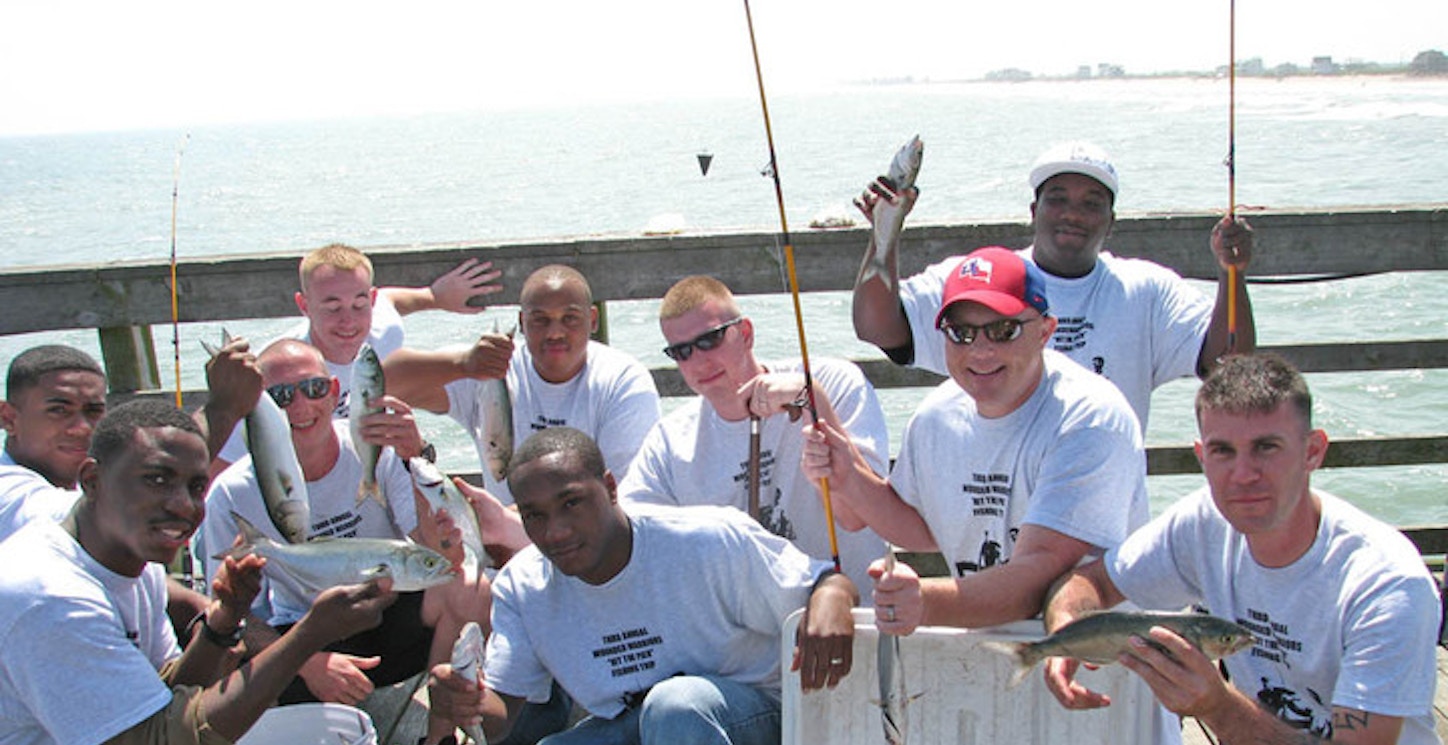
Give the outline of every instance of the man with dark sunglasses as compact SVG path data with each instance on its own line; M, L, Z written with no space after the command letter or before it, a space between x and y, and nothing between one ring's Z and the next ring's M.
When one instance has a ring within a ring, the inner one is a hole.
M554 426L569 426L584 432L597 442L611 471L620 475L628 470L647 432L660 417L660 400L649 370L627 353L589 338L598 326L598 314L587 279L573 267L549 264L531 273L521 290L518 324L526 343L518 350L509 334L485 333L472 345L432 350L402 349L383 361L389 392L414 406L453 418L472 435L482 465L488 463L489 404L483 392L484 380L504 378L510 395L513 443L521 443L533 433ZM504 504L513 503L506 480L497 479L484 467L484 488Z
M1168 381L1193 375L1204 376L1223 354L1252 352L1256 336L1244 277L1252 256L1252 232L1245 220L1224 218L1213 227L1209 243L1220 269L1215 304L1172 271L1149 261L1116 257L1104 248L1115 221L1114 207L1119 189L1118 173L1104 151L1088 142L1069 142L1051 147L1038 158L1028 176L1034 196L1030 209L1034 243L1019 254L1040 269L1058 321L1052 341L1053 348L1115 383L1125 393L1145 432L1152 390ZM855 202L875 228L854 287L853 317L857 338L876 345L895 362L946 375L946 343L932 322L939 306L946 278L962 257L952 256L901 282L898 267L900 227L919 196L914 187L897 192L893 185L876 179ZM1235 348L1228 348L1228 292L1237 294ZM1229 281L1228 266L1237 268L1235 289ZM876 234L893 244L877 248Z
M1041 271L1012 251L995 247L977 250L954 267L933 323L945 341L950 379L926 396L907 425L897 462L888 479L878 476L853 444L826 421L810 430L804 458L805 471L813 478L829 477L837 515L870 526L891 543L910 551L941 551L953 577L922 580L903 562L886 576L882 561L872 566L877 623L882 632L905 636L921 625L992 626L1036 616L1051 583L1082 559L1115 546L1149 518L1142 439L1134 416L1122 393L1111 383L1047 347L1059 322L1050 312Z
M663 352L676 361L683 380L698 395L655 424L619 488L624 503L731 506L747 512L750 508L751 472L758 473L755 518L771 532L786 538L815 559L831 559L829 532L818 484L805 476L799 465L804 443L803 422L797 422L805 398L803 368L800 359L762 361L755 356L755 328L725 284L712 277L699 275L684 278L670 288L660 303L660 326L668 345ZM818 415L849 435L875 474L887 472L888 430L875 392L858 367L845 359L813 358L811 371ZM843 572L859 586L868 586L867 566L885 552L883 540L851 519L852 531L836 531ZM755 427L758 431L757 456L750 440Z
M419 513L410 476L393 445L416 454L422 439L408 405L388 395L379 400L385 411L370 416L380 420L363 432L383 448L375 472L386 505L356 498L364 467L347 422L332 418L339 387L318 350L300 341L285 339L272 343L257 357L267 393L283 410L291 426L292 442L306 482L312 524L309 538L413 538L461 563L461 533L450 519ZM486 578L462 577L451 583L416 593L401 593L377 629L344 640L312 656L280 700L284 703L315 700L357 704L377 686L399 682L450 656L451 646L465 622L487 620L489 596ZM210 578L222 564L209 556L232 543L239 532L233 513L241 516L274 541L285 542L267 515L250 455L243 457L216 478L207 495L207 512L201 532ZM315 593L299 582L278 573L269 575L265 598L269 605L268 626L283 631L299 620L311 604Z

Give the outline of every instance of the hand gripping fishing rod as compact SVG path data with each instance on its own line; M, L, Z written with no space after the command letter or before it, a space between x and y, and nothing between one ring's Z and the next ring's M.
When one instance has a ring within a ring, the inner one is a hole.
M804 393L807 407L815 424L819 423L800 301L800 297L792 243L790 238L766 95L750 8L749 0L744 0L744 4L769 153L769 173L772 177L780 221L784 252L805 381ZM831 555L835 571L842 571L828 479L822 476L820 486L828 532Z

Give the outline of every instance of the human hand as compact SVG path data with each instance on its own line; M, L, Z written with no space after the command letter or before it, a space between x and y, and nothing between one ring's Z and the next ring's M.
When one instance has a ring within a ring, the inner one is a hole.
M383 447L391 447L399 458L406 460L420 455L425 445L412 408L405 401L390 395L386 395L365 402L367 406L382 407L377 411L362 417L360 433L364 441Z
M869 183L862 194L852 201L855 206L874 227L882 216L893 222L897 216L902 223L904 218L911 211L919 195L919 190L913 186L903 191L898 191L888 178L882 176Z
M521 550L531 542L527 536L517 511L504 505L491 493L460 478L453 476L453 483L472 507L478 522L480 539L492 554L496 548L502 548L506 552ZM495 558L495 563L500 566L505 562Z
M826 421L822 419L803 428L804 442L801 458L801 470L812 481L828 478L833 483L842 484L852 478L857 462L864 461L857 448L849 437Z
M312 695L322 702L357 705L374 690L373 684L363 671L377 667L381 661L380 657L358 657L341 653L319 652L310 657L298 672Z
M313 638L319 649L334 641L348 638L358 633L375 627L381 623L383 611L396 600L397 594L392 591L392 580L385 578L360 584L336 586L325 590L314 599L309 610L289 633L302 633Z
M797 421L808 402L805 390L805 380L803 374L785 373L763 373L752 378L741 386L736 393L740 401L744 403L753 417L764 418L783 412L788 414L791 421Z
M229 340L205 365L208 393L207 408L235 420L241 420L255 405L263 391L263 377L255 356L250 351L249 342L243 337L236 337Z
M852 586L848 592L829 585L833 577L823 580L811 596L806 611L799 624L791 669L800 672L801 687L805 691L835 686L851 671L854 625L851 609L855 600Z
M1064 708L1081 710L1099 708L1110 705L1110 698L1087 688L1073 678L1082 663L1074 658L1051 657L1046 660L1044 670L1046 686Z
M1129 640L1128 652L1120 656L1120 662L1140 676L1148 685L1165 708L1180 715L1204 718L1231 699L1231 692L1215 664L1200 650L1179 635L1164 627L1154 626L1148 632L1150 641L1134 636Z
M449 663L440 663L430 670L427 686L429 698L429 731L436 729L445 732L457 727L481 726L486 689L481 679L473 682L455 672Z
M254 553L244 555L240 559L225 556L211 584L212 603L207 612L207 621L214 630L236 629L248 615L252 603L260 591L262 584L262 569L267 561L262 556ZM236 546L242 541L238 537Z
M465 558L462 531L450 513L445 509L432 510L429 502L414 485L413 490L417 519L417 542L442 554L451 562L455 570L461 575Z
M500 292L503 288L501 284L489 284L501 277L502 271L492 269L492 262L469 258L450 271L434 280L430 287L433 296L435 308L463 314L477 314L487 306L480 301L473 304L472 299Z
M866 571L874 581L873 599L876 616L876 625L880 632L901 636L912 634L924 621L924 603L919 576L911 566L898 561L890 572L885 572L885 559L876 559Z
M505 377L515 347L512 335L500 333L484 333L466 352L462 361L463 372L468 377L478 379L501 379Z
M1214 255L1219 265L1224 271L1234 266L1240 272L1245 272L1253 256L1253 230L1244 218L1238 217L1234 220L1229 216L1225 216L1214 225L1211 233L1210 244Z

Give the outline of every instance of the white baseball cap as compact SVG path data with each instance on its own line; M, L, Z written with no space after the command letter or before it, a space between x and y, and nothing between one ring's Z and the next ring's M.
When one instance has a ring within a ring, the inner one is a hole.
M1030 171L1029 180L1033 192L1037 192L1046 180L1063 173L1080 173L1101 182L1116 198L1119 188L1118 175L1104 150L1090 143L1079 141L1059 143L1051 147L1038 158Z

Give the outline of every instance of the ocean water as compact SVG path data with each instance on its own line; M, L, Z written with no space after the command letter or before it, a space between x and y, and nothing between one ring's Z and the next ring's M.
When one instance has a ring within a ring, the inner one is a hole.
M778 228L772 182L760 174L769 157L757 98L506 109L367 119L236 124L181 131L143 131L0 138L0 267L167 257L170 251L173 176L181 143L176 247L183 257L281 251L298 253L333 240L367 246L635 233L663 215L694 230ZM912 134L926 141L921 198L909 224L1025 218L1031 197L1024 177L1037 153L1060 139L1088 139L1112 152L1123 182L1117 212L1224 210L1227 202L1228 93L1223 79L1148 79L1068 82L926 84L841 88L770 100L779 167L792 231L801 232L816 215L850 214L849 202ZM1236 121L1237 202L1271 209L1448 202L1448 81L1399 78L1296 78L1239 80ZM1448 282L1441 273L1402 273L1319 284L1252 288L1261 342L1269 344L1448 337ZM1439 369L1311 376L1317 420L1334 438L1433 433L1448 425L1448 373ZM1395 524L1448 524L1448 466L1322 471L1314 481ZM811 354L878 358L878 350L854 340L845 293L806 295L804 310ZM609 315L614 343L652 367L666 365L652 301L612 303ZM1153 445L1191 442L1193 381L1178 381L1157 391L1148 441ZM759 326L762 356L795 355L795 331L787 295L742 299ZM456 342L517 310L503 306L462 324L424 313L407 319L409 343L427 347ZM477 469L471 445L448 419L424 415L423 425L449 469ZM220 334L214 323L181 328L182 379L187 388L203 385L200 339ZM99 353L94 332L69 332L0 338L0 365L31 344L57 340ZM893 447L922 391L882 391ZM1152 478L1154 510L1201 484L1198 476ZM264 341L285 325L278 320L227 324L231 331ZM154 328L164 381L172 384L170 330ZM709 175L701 175L695 155L713 153Z

